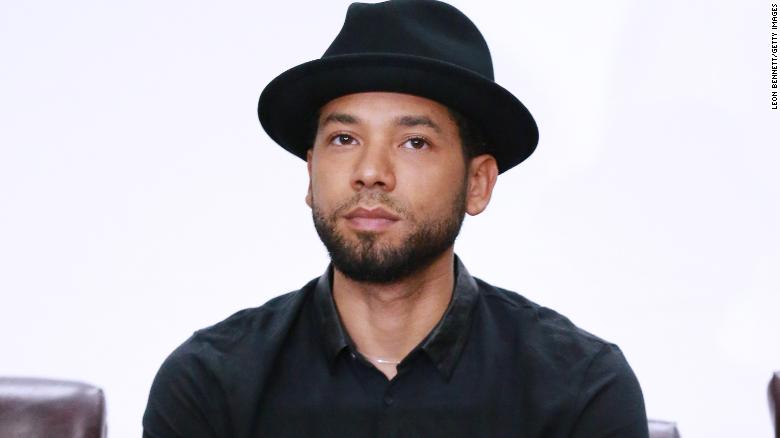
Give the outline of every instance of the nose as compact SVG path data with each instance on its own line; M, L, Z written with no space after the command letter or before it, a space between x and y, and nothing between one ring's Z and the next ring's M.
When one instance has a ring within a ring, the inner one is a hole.
M357 191L368 189L378 188L384 191L388 192L393 190L395 186L395 180L394 167L392 157L392 148L376 142L369 144L364 144L358 153L354 166L351 182L352 188Z

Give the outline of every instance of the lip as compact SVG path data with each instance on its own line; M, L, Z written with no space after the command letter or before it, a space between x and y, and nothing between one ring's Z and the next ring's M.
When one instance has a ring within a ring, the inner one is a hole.
M357 218L380 219L385 219L389 220L396 221L400 219L399 217L391 213L386 210L379 207L372 209L368 209L361 207L349 211L345 217L348 219Z
M381 208L368 209L361 207L352 210L344 216L352 228L367 231L381 231L385 230L401 219L399 217Z

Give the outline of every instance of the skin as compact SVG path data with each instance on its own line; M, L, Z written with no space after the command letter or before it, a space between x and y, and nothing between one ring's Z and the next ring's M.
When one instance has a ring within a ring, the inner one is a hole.
M398 93L370 92L353 94L336 98L322 107L314 145L307 153L309 184L306 196L306 205L315 206L328 216L360 195L359 206L371 209L379 206L401 217L391 227L374 232L382 245L400 246L420 221L441 218L452 214L452 204L466 183L465 211L470 215L478 215L488 206L497 177L498 171L495 159L486 153L464 163L457 126L443 105L422 97ZM428 334L442 317L450 301L454 284L454 247L450 246L428 266L407 277L388 284L354 281L334 268L333 297L345 328L363 355L400 361ZM361 232L342 216L337 218L336 229L351 243L357 243ZM396 365L372 363L391 380L397 374ZM385 204L373 201L378 193L384 193L392 202ZM434 125L421 123L423 116ZM406 116L406 123L398 123Z

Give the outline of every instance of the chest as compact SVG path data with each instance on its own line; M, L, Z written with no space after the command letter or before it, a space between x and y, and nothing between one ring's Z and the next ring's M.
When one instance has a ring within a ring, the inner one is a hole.
M553 421L556 401L554 396L542 401L519 375L508 379L506 373L490 372L491 361L463 361L450 379L446 379L429 358L421 354L390 379L380 370L359 358L344 354L330 370L325 363L309 362L308 373L301 366L300 358L281 358L260 403L254 437L348 436L363 437L517 437L557 436L552 431L558 422Z

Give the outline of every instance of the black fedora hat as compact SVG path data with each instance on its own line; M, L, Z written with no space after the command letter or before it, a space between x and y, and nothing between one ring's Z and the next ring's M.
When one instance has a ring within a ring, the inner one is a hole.
M263 90L259 100L258 113L261 124L270 137L285 149L304 160L314 137L315 117L320 107L335 98L354 93L374 91L398 92L426 97L458 111L480 127L486 136L488 152L497 159L499 174L518 164L533 152L538 142L538 130L534 119L522 103L508 91L494 82L491 56L484 38L470 19L453 6L434 0L392 0L374 4L353 3L349 6L344 24L339 34L321 58L291 68L275 78Z

